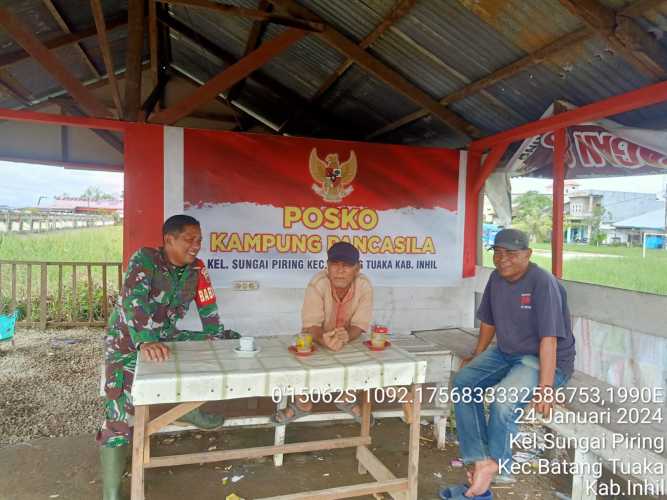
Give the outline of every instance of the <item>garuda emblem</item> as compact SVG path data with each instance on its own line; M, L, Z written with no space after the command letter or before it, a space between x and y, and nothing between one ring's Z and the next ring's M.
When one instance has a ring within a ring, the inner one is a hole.
M317 154L317 148L311 150L309 161L309 170L312 177L315 182L311 187L315 192L322 197L325 202L332 203L336 203L341 201L353 191L353 187L350 185L355 178L357 173L357 160L355 152L351 149L349 157L345 162L340 163L338 154L328 154L322 161Z

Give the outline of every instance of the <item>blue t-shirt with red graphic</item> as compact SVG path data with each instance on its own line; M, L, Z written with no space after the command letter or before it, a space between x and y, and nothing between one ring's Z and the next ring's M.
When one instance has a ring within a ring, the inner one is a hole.
M557 367L568 377L572 374L575 355L575 341L572 331L571 322L566 293L563 287L554 276L531 262L527 271L517 282L510 282L502 278L495 270L491 275L485 289L477 314L478 320L496 327L497 346L501 352L508 354L531 354L539 357L539 348L540 340L545 337L557 337Z

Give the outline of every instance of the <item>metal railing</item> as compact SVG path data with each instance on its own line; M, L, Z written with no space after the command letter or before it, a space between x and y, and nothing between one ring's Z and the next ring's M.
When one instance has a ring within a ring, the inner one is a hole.
M19 310L19 320L16 325L45 328L49 326L101 326L106 324L116 296L122 284L122 262L48 262L0 260L0 312Z

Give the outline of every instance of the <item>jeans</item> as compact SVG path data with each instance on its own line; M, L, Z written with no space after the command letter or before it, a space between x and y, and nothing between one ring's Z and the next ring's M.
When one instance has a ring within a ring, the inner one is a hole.
M458 372L454 378L452 396L458 397L468 393L473 401L466 402L458 401L455 405L456 425L460 450L464 463L469 464L485 459L502 460L512 460L511 437L517 430L517 420L522 414L520 409L525 407L532 398L533 390L539 383L539 358L533 355L515 354L505 354L495 347L490 347ZM480 396L482 391L493 386L488 423L485 416L483 403ZM554 387L559 387L566 383L569 377L556 368Z

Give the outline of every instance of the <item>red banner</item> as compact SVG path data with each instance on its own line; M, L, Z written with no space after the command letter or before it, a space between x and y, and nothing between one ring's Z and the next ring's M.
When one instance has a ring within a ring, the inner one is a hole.
M617 176L659 174L667 173L667 134L662 131L626 127L610 120L599 121L568 127L567 132L566 178L578 178L598 176ZM536 136L525 140L509 162L509 171L512 176L552 177L553 157L553 132L540 136ZM542 115L542 119L553 114L554 104ZM570 108L574 106L565 105Z

